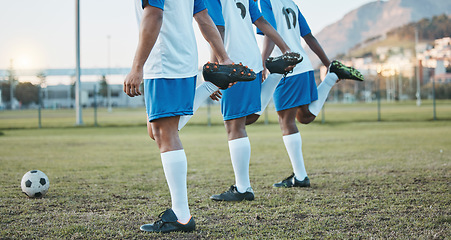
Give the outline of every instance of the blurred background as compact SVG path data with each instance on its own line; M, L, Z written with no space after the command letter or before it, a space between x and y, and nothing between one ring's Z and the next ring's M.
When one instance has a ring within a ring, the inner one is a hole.
M23 118L33 122L32 127L42 127L41 117L47 118L45 126L52 126L50 119L53 114L63 113L70 125L98 124L97 115L103 124L112 124L135 108L136 122L145 123L144 102L142 97L129 98L122 91L122 81L129 70L137 43L138 32L133 1L107 0L92 1L22 0L14 1L0 0L0 122L0 128L15 128L21 125L17 118ZM413 107L412 111L426 105L429 119L437 119L436 105L449 105L451 96L451 1L421 0L393 0L385 1L349 0L298 1L298 5L315 35L331 59L337 59L348 65L355 67L365 75L366 82L342 81L331 90L326 107L335 104L351 105L374 113L372 119L381 120L381 109L390 104ZM199 32L197 25L193 22L198 42L199 66L209 60L209 47ZM318 84L326 70L315 56L309 51L310 60L314 63ZM205 122L211 123L211 108L218 108L215 102L207 101L204 110ZM77 62L77 32L79 36L79 66ZM265 117L265 122L271 121L274 116ZM115 111L118 119L112 118ZM80 24L76 28L77 16ZM270 105L269 114L274 113ZM198 84L202 82L200 74Z

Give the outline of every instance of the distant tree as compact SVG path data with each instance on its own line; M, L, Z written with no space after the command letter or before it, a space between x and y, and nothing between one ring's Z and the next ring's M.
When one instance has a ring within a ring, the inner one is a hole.
M15 89L15 95L17 100L22 103L22 105L26 106L34 102L34 103L38 103L39 99L39 87L29 82L22 82L17 85Z
M40 80L40 84L41 86L46 84L46 77L47 77L43 71L40 72L35 76Z
M100 84L99 95L104 96L102 97L107 97L108 95L108 85L107 80L105 75L102 75L102 79L100 80Z
M74 75L72 76L71 77L71 83L72 81L71 88L71 98L74 99L75 99L75 94L76 84L75 75Z
M1 93L2 101L5 102L9 102L10 100L10 88L11 86L9 82L3 82L1 85L1 91L2 95Z
M11 59L11 64L7 71L7 82L4 82L2 85L2 90L1 88L2 94L2 101L7 102L9 102L9 108L12 108L12 100L15 96L14 95L14 90L15 86L18 81L18 79L15 73L13 66L12 60Z

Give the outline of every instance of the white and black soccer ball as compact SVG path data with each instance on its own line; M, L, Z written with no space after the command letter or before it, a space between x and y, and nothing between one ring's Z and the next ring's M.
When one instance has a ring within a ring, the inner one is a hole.
M21 186L22 190L28 197L33 198L39 198L44 196L47 192L49 188L49 180L46 174L39 170L31 170L24 175L21 181Z

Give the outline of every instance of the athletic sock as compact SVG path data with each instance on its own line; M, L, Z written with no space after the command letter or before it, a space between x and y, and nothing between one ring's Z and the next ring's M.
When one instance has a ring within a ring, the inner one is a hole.
M182 150L178 150L161 153L161 157L164 171L167 183L168 184L171 196L172 209L177 217L179 222L183 224L187 223L190 219L191 216L188 204L187 189L187 184L186 180L187 176L187 160L186 155L184 149L180 149Z
M254 114L256 114L261 115L264 111L269 103L273 95L276 88L283 76L282 74L270 74L265 80L262 84L261 89L261 111L260 111Z
M193 106L193 114L196 110L197 111L201 104L205 102L209 97L212 94L219 89L219 88L212 83L207 81L206 81L200 85L196 88ZM178 130L181 130L187 123L193 115L186 115L182 116L181 116L179 121Z
M250 142L248 136L243 138L235 139L229 141L229 149L233 168L235 176L235 182L238 192L244 193L250 186L249 171L249 165L250 161L251 149Z
M318 100L314 101L309 104L309 110L313 115L317 116L321 110L328 96L331 89L334 85L338 79L338 76L334 73L328 73L325 77L325 78L320 84L317 89L318 91Z
M283 136L283 140L292 164L293 170L295 174L296 179L302 181L307 175L304 163L302 151L302 140L301 136L299 132L292 134Z

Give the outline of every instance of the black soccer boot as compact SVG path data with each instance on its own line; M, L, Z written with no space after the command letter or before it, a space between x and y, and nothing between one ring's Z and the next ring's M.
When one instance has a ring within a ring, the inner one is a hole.
M238 192L238 191L235 185L232 185L229 190L223 193L211 196L210 199L217 201L239 201L246 200L250 201L254 200L254 194L252 188L250 187L243 193Z
M300 181L295 178L295 174L294 173L288 177L280 182L273 184L274 187L290 188L293 187L310 187L310 181L308 177L305 177L304 180Z
M160 232L165 233L177 231L188 232L194 231L195 229L195 222L193 218L191 217L190 221L188 223L184 224L179 223L177 217L173 211L172 209L168 209L158 215L159 219L152 224L145 224L140 227L140 230L148 232Z

